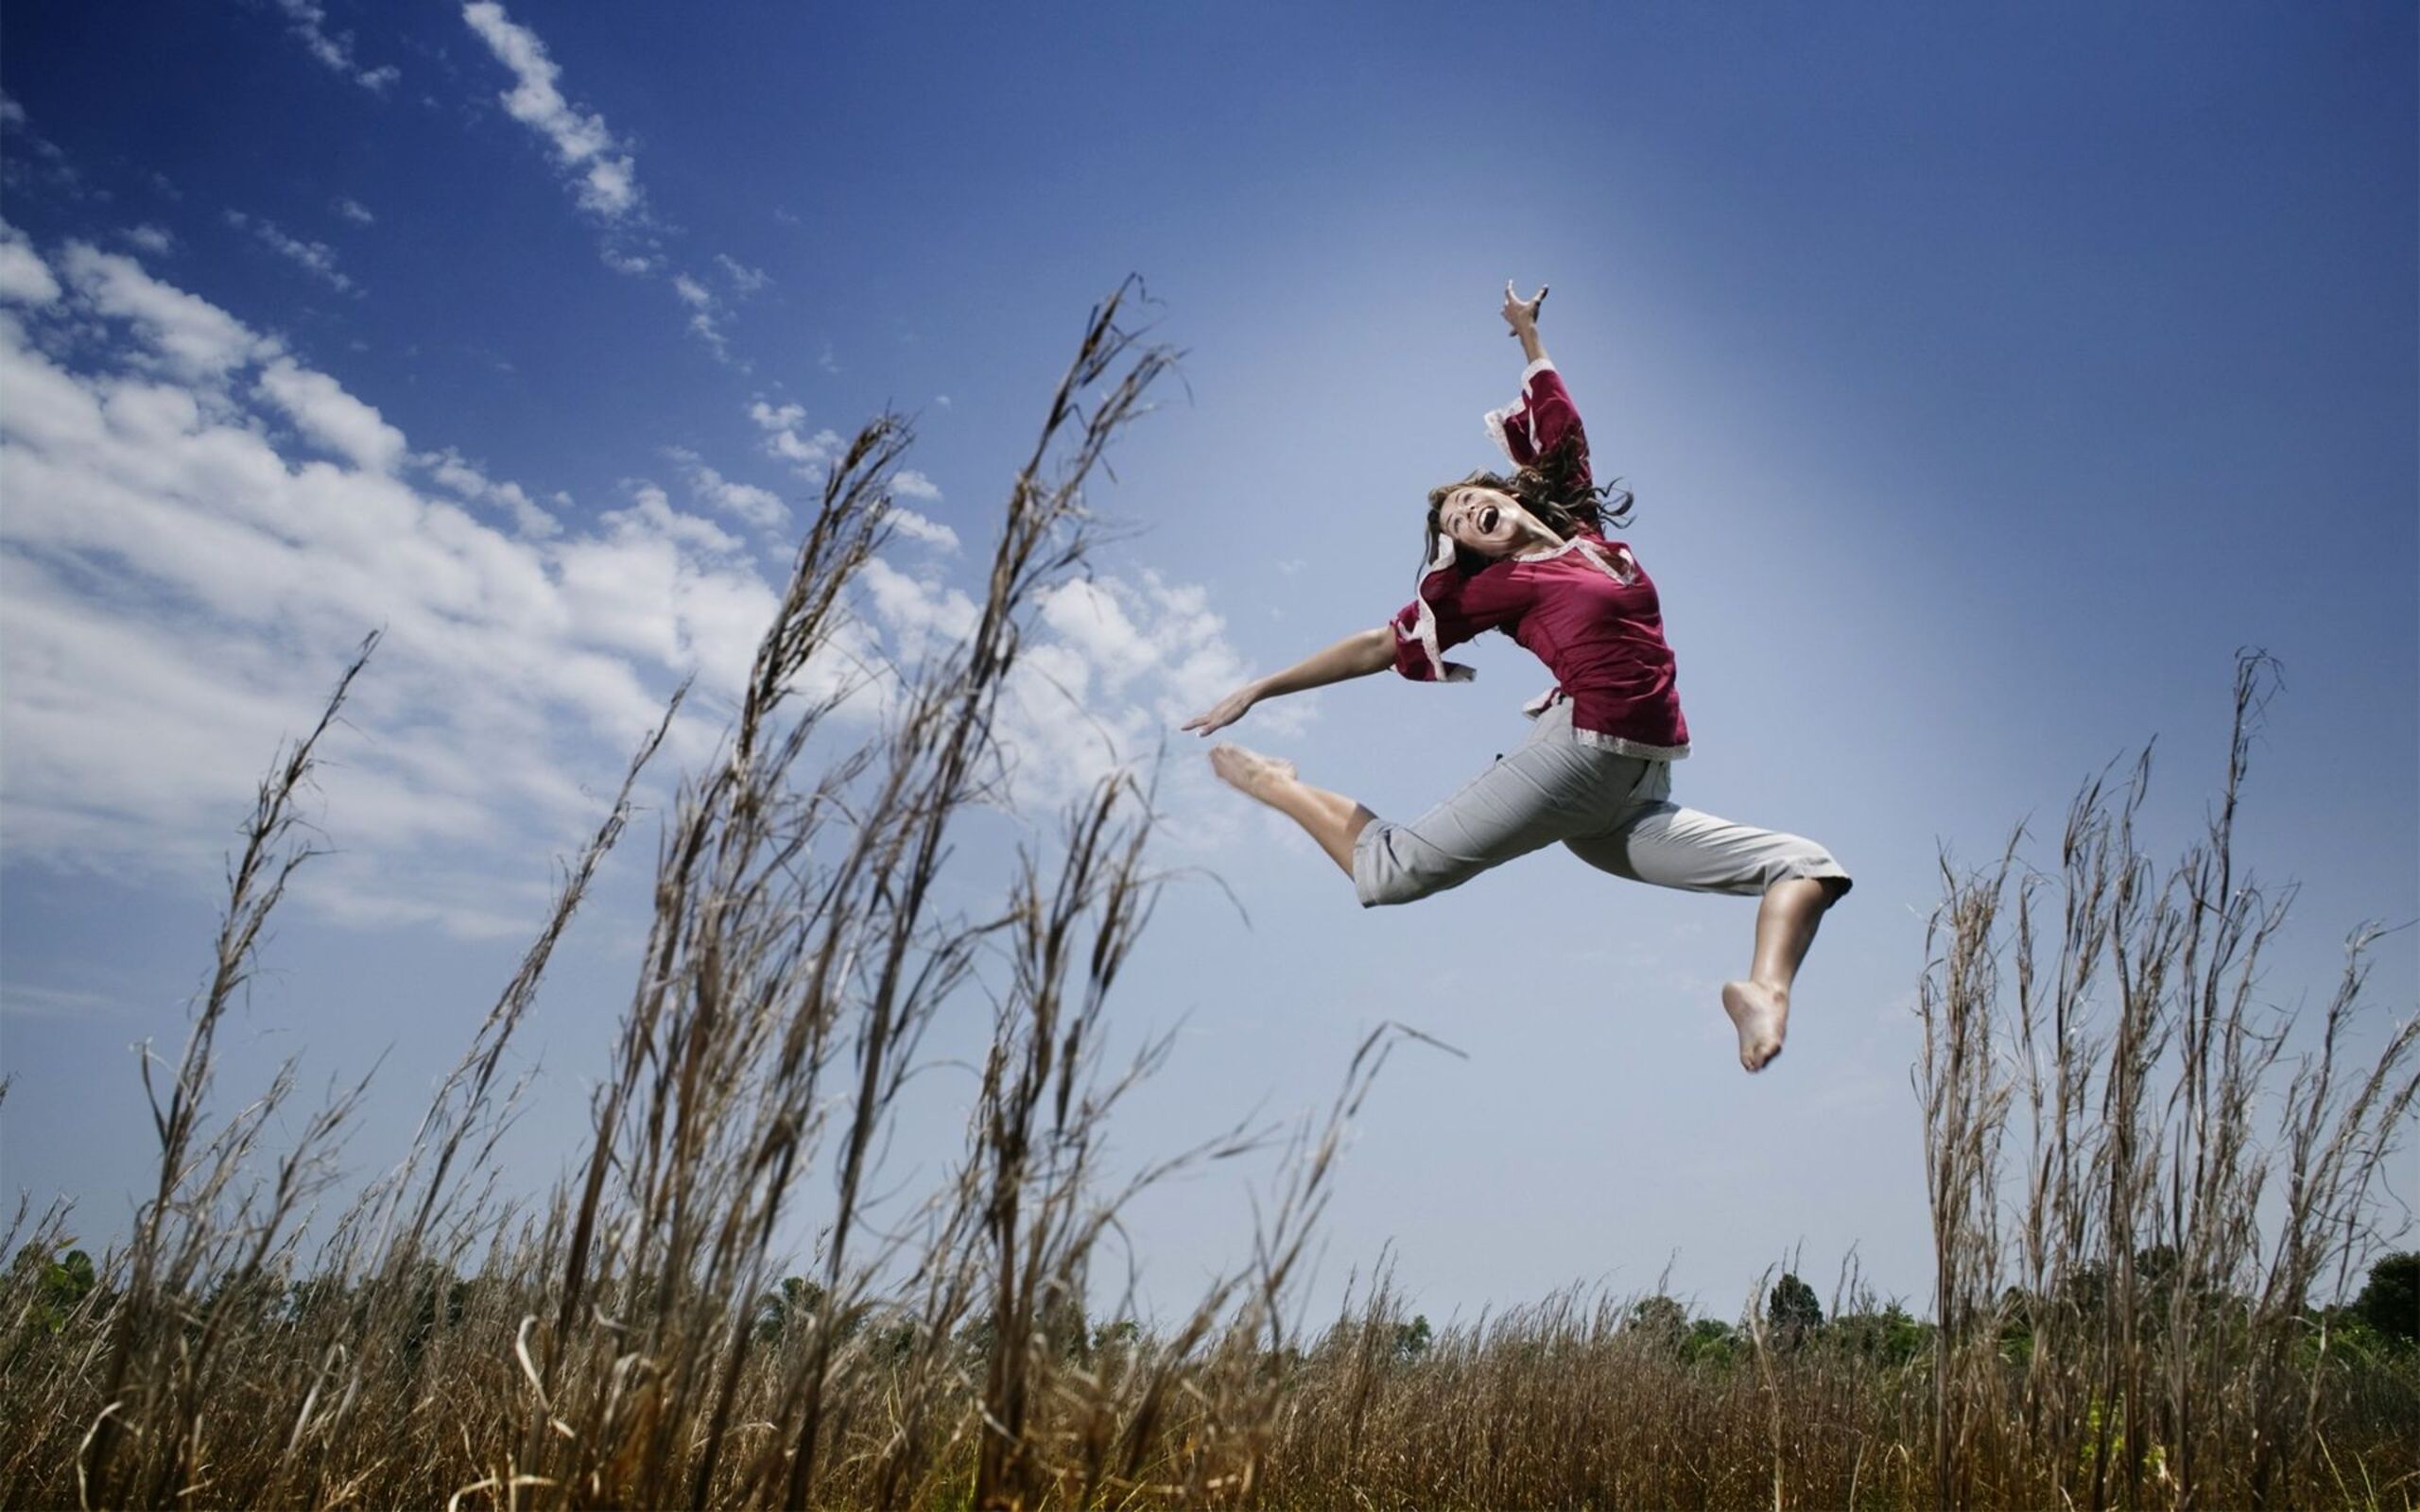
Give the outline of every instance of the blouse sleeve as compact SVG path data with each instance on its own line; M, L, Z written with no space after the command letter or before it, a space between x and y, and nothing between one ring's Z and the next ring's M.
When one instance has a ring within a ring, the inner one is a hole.
M1522 376L1522 394L1518 403L1484 416L1486 428L1516 466L1530 466L1560 444L1569 441L1575 449L1575 480L1583 486L1591 483L1584 429L1567 389L1552 363L1543 359L1527 368Z
M1444 661L1442 653L1489 629L1510 627L1529 609L1532 593L1525 577L1499 564L1467 576L1451 569L1432 573L1424 579L1417 597L1394 615L1395 668L1404 677L1420 681L1465 681L1477 676L1469 666Z

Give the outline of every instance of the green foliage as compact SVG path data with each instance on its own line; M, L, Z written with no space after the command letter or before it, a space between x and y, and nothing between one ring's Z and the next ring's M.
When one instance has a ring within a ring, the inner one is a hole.
M1054 1284L1046 1287L1036 1323L1045 1347L1053 1359L1079 1361L1090 1359L1092 1331L1080 1299L1063 1287Z
M1684 1305L1668 1296L1657 1295L1642 1298L1634 1303L1625 1321L1625 1329L1635 1331L1657 1342L1668 1342L1677 1348L1689 1330L1689 1317Z
M1768 1301L1768 1324L1776 1348L1794 1349L1822 1328L1824 1321L1820 1301L1811 1287L1792 1273L1785 1272L1772 1289Z
M1849 1351L1862 1360L1890 1366L1904 1366L1929 1348L1933 1330L1894 1302L1878 1312L1845 1314L1833 1319L1826 1332L1834 1347Z
M1697 1319L1690 1324L1682 1343L1683 1357L1692 1363L1705 1363L1726 1368L1735 1362L1740 1346L1739 1333L1732 1326L1716 1319Z
M1433 1331L1430 1322L1425 1314L1416 1314L1411 1323L1395 1325L1392 1346L1393 1356L1400 1361L1414 1360L1426 1353L1432 1342Z
M1636 1334L1659 1350L1668 1350L1671 1356L1691 1364L1704 1363L1720 1367L1732 1364L1741 1345L1741 1336L1731 1325L1712 1318L1692 1319L1684 1304L1668 1296L1656 1295L1634 1302L1624 1321L1624 1332Z
M794 1275L784 1278L774 1289L764 1293L757 1302L753 1326L754 1337L759 1344L774 1344L818 1314L822 1306L824 1295L822 1287L808 1278Z
M2372 1265L2366 1283L2352 1307L2363 1324L2377 1334L2408 1345L2420 1344L2420 1251L2405 1251L2388 1255Z
M32 1315L43 1332L57 1333L63 1329L74 1311L97 1285L93 1257L80 1248L67 1248L54 1256L34 1245L27 1245L19 1251L12 1265L12 1277L32 1293Z
M301 1326L346 1313L354 1306L354 1292L340 1277L314 1275L294 1282L287 1289L284 1304L285 1315L289 1322Z

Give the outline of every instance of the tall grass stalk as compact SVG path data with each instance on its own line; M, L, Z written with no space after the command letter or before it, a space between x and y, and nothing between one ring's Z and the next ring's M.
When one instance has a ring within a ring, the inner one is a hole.
M2420 1023L2406 1018L2362 1064L2347 1054L2377 929L2360 928L2315 1036L2295 1007L2263 1003L2261 962L2286 919L2291 889L2270 894L2241 874L2234 850L2249 756L2277 674L2270 658L2249 653L2238 661L2225 782L2200 838L2166 868L2145 852L2135 829L2151 769L2148 750L2121 783L2088 782L2067 813L2055 873L2024 869L2013 844L1997 864L1972 874L1947 868L1920 1002L1927 1039L1916 1076L1925 1120L1937 1270L1932 1496L1940 1504L2267 1505L2299 1499L2318 1476L2322 1427L2342 1383L2314 1299L2368 1249L2388 1156L2410 1128Z

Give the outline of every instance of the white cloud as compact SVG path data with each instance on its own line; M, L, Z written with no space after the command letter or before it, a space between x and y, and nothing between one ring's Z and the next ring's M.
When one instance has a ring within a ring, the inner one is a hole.
M403 460L406 449L403 433L384 421L377 409L353 397L327 374L302 369L289 358L281 357L268 364L258 382L258 392L292 420L300 431L310 439L368 471L390 474Z
M128 259L70 243L52 268L62 314L0 315L0 470L10 494L0 519L0 745L9 760L0 810L12 865L171 875L199 889L216 885L229 830L277 742L307 726L348 648L372 626L387 637L322 768L323 824L340 852L307 875L297 902L360 922L417 921L460 933L517 932L544 907L547 861L595 824L596 800L676 679L695 674L698 692L673 735L663 778L710 754L777 597L717 509L761 524L780 503L684 453L674 457L705 510L686 512L650 483L592 524L560 523L453 448L414 449L373 405L206 301L151 279ZM1224 692L1244 671L1201 593L1147 574L1056 589L1015 671L1002 734L1014 757L1012 794L1020 804L1054 803L1115 767L1150 758L1170 723ZM856 594L863 615L804 677L810 692L833 692L864 680L885 652L912 662L971 627L977 605L928 559L919 575L875 560ZM877 672L843 712L862 719L893 685ZM804 414L761 404L771 433L796 435Z
M366 70L359 68L353 55L353 40L350 33L329 33L324 9L316 0L275 0L279 9L287 17L292 29L317 61L331 70L350 77L354 82L375 94L382 94L401 77L400 70L391 64Z
M888 513L887 520L895 534L949 552L957 552L961 542L954 528L926 515L894 503ZM890 479L891 494L930 502L942 500L942 491L926 475L915 470L902 468Z
M518 483L497 483L489 478L481 466L469 460L454 448L414 455L413 462L428 470L436 482L464 499L497 507L511 515L517 534L537 541L560 534L562 528L558 519L537 504ZM567 495L558 495L558 502L567 506L571 502Z
M129 261L72 244L59 263L70 297L121 323L53 322L40 347L15 320L0 316L0 467L10 491L0 524L0 738L10 762L0 808L12 863L172 872L205 886L216 875L227 828L277 742L311 718L344 650L375 625L389 635L324 777L330 832L344 851L305 890L320 905L350 919L420 919L459 931L522 928L544 901L547 857L596 820L594 788L613 776L673 679L695 672L701 696L675 735L674 760L700 760L738 687L775 597L724 531L649 492L590 530L533 541L473 516L455 498L544 512L449 449L414 455L375 408L207 301L151 280ZM281 420L326 457L289 448ZM427 490L399 474L406 462L426 471Z
M876 557L868 561L861 580L876 618L890 633L894 650L904 662L912 664L971 633L977 626L979 611L968 593L928 578L913 577Z
M509 20L502 6L488 0L464 6L463 19L516 77L515 87L500 97L509 113L544 137L570 178L581 206L611 221L630 216L640 209L641 193L635 180L634 159L619 144L599 113L582 112L570 104L557 86L561 72L535 33Z
M12 128L22 128L27 124L27 114L19 103L4 94L0 94L0 124Z
M354 292L354 282L337 268L333 250L323 243L303 241L289 234L267 219L250 216L239 211L232 209L225 212L227 222L239 229L248 229L264 244L341 292Z
M675 511L664 490L651 483L636 486L632 509L607 514L601 518L619 536L653 533L674 542L691 546L710 554L724 555L737 551L743 543L707 519Z
M0 222L0 301L36 306L54 304L61 297L61 286L22 233L4 222Z
M729 363L731 359L723 325L726 310L722 301L703 284L685 273L675 273L670 282L677 298L690 312L688 328L708 349L717 361Z
M345 219L358 225L367 226L374 224L376 218L373 213L355 199L340 197L331 204L336 213Z
M202 379L221 375L235 365L274 354L278 343L254 335L231 316L203 300L153 280L131 259L99 250L85 243L69 242L60 261L68 280L98 314L131 321L148 350L138 352L138 361L164 366L180 376Z
M775 407L761 400L752 403L748 415L765 435L763 445L765 452L788 463L803 475L812 475L823 472L844 442L840 435L827 428L804 436L805 413L803 406L793 403Z
M601 113L572 105L560 87L562 71L535 32L512 21L496 0L475 0L461 9L465 21L514 77L514 87L499 96L509 114L531 129L548 145L579 204L604 224L601 260L615 272L648 278L665 270L668 263L652 234L632 149L610 129ZM726 309L706 284L684 272L673 272L667 280L687 316L686 327L717 361L747 369L731 356Z
M727 479L693 452L683 448L668 448L666 455L682 466L696 499L713 508L735 516L758 528L773 528L788 518L787 507L777 495L762 488Z
M760 292L772 283L771 277L761 269L753 268L740 263L727 254L717 252L715 260L732 285L735 294L744 299Z
M1175 727L1246 679L1248 671L1200 588L1174 586L1148 569L1133 580L1109 576L1062 585L1043 595L1036 632L1023 646L1006 688L999 734L1010 764L1010 798L1029 815L1073 799L1114 772L1143 768L1157 758ZM876 560L866 572L869 608L897 654L909 662L971 629L977 610L970 597L931 574L913 576ZM1176 813L1225 815L1230 808L1208 790L1211 781L1198 762L1170 768L1161 789L1162 807ZM1255 722L1278 735L1298 733L1315 714L1315 705L1296 701L1255 712ZM1224 831L1223 819L1182 821L1167 831L1181 841Z
M895 504L888 512L886 518L890 528L898 535L950 552L958 551L961 542L953 527Z
M118 234L128 243L142 251L154 256L166 256L174 253L176 243L174 236L163 227L146 223L124 230Z

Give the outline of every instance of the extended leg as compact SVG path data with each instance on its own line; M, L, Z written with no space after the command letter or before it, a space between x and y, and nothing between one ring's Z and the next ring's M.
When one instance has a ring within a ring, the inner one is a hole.
M1220 744L1210 752L1211 765L1221 780L1294 819L1349 877L1353 874L1353 848L1363 828L1374 817L1371 811L1345 796L1312 787L1299 780L1292 763L1267 757L1232 744Z
M1353 880L1363 906L1405 903L1460 885L1481 873L1586 828L1608 823L1626 787L1603 782L1600 764L1568 743L1534 739L1493 763L1452 796L1410 823L1389 823L1348 798L1301 782L1291 764L1226 745L1210 752L1215 771L1230 783L1293 818Z

